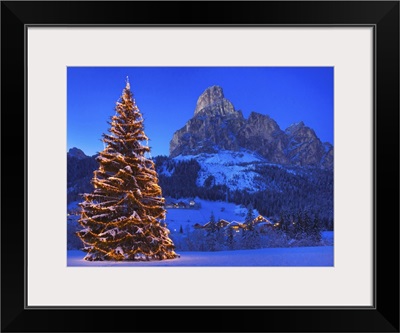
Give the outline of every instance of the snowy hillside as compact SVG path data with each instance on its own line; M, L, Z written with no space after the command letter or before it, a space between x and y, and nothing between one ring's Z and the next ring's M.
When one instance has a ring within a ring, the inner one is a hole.
M268 184L260 180L259 174L256 171L256 165L261 163L271 165L263 157L247 151L232 151L224 150L214 154L203 153L198 155L181 155L174 158L175 161L186 161L194 159L198 162L201 168L197 180L197 186L202 186L225 185L232 191L237 190L245 190L251 192L265 190L269 188ZM208 185L207 181L211 182Z

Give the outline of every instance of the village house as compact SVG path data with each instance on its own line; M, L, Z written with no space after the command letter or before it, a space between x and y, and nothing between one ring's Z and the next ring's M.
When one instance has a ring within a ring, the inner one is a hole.
M250 225L254 226L258 231L262 232L266 232L270 228L276 226L276 222L275 224L268 219L260 215L250 222L241 222L235 221L229 222L223 219L221 219L214 224L221 229L227 229L229 228L237 232L248 229ZM196 229L211 229L212 225L211 221L210 221L203 225L197 223L192 226Z
M176 202L170 199L169 199L167 200L166 201L165 208L168 209L194 209L198 208L198 204L193 200L187 201L189 202L180 201Z

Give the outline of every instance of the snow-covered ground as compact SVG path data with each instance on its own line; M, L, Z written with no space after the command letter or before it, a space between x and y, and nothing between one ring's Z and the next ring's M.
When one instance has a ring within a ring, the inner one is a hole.
M216 221L223 219L231 222L233 221L244 222L245 217L247 212L247 208L231 203L220 201L211 201L195 198L195 202L200 205L200 209L187 209L171 208L167 209L166 219L165 221L171 233L179 232L180 227L181 225L185 232L188 228L192 228L194 224L198 223L202 225L210 221L211 212L213 213ZM183 198L175 201L181 201L188 202L188 199ZM254 210L254 216L258 216L257 210Z
M197 223L202 225L206 223L210 220L211 213L213 213L216 220L223 219L230 222L233 221L244 222L245 217L247 212L247 208L236 204L220 201L211 201L195 198L195 202L200 208L196 209L172 208L168 208L165 221L168 228L172 232L170 233L179 232L180 226L186 231L188 227L192 229L193 225ZM78 202L72 202L67 207L68 211L74 210L79 211ZM182 201L187 203L192 199L184 198L173 200L177 202ZM254 216L259 216L257 210L253 210Z
M328 245L332 245L333 247L334 241L334 232L332 231L322 231L321 233L322 239L324 243L324 244Z
M270 248L251 250L221 251L215 252L179 252L180 258L160 261L139 262L91 262L83 260L85 253L81 251L75 250L68 251L67 258L67 266L111 266L115 267L126 266L138 267L139 266L222 266L226 267L235 266L251 267L260 266L295 266L299 267L314 266L334 266L334 253L333 246L324 246L322 247L277 248Z

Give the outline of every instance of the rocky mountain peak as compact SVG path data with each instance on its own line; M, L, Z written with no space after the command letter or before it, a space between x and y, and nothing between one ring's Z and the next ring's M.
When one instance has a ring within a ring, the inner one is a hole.
M271 131L269 132L276 131L281 131L278 124L268 115L266 115L256 112L252 111L254 112L251 112L247 122L252 126L257 127L262 131Z
M306 127L303 121L299 121L301 122L294 123L289 126L285 131L288 134L292 134Z
M83 151L75 147L71 148L70 148L67 154L67 156L72 157L74 157L78 159L83 159L88 157Z
M333 167L333 148L322 144L313 129L307 126L301 121L290 126L284 131L279 126L276 121L267 115L252 111L247 120L240 111L236 111L231 102L225 98L222 88L216 85L208 88L202 93L198 99L194 115L183 127L175 132L170 142L170 156L175 157L179 155L195 155L203 153L217 153L222 150L237 151L245 150L254 152L263 157L270 162L284 165L315 166L329 169Z
M198 99L195 110L194 114L196 115L205 112L214 115L225 115L231 113L235 113L234 107L231 102L224 97L223 89L219 86L215 85L210 87L209 87L202 93Z

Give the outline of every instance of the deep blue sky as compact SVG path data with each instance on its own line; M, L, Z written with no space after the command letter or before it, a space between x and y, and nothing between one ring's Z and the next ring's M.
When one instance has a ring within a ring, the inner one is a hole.
M125 86L125 77L129 76L131 88L139 108L144 117L145 133L150 138L151 156L169 155L169 143L174 132L182 127L193 115L198 97L208 86L217 85L222 87L226 98L232 102L236 110L241 110L246 119L252 111L268 115L276 121L283 131L293 123L304 121L305 125L313 128L322 142L328 141L333 144L333 98L334 72L333 67L68 67L67 74L67 150L75 146L83 150L85 154L91 156L104 149L101 137L109 128L107 121L115 114L114 107Z

